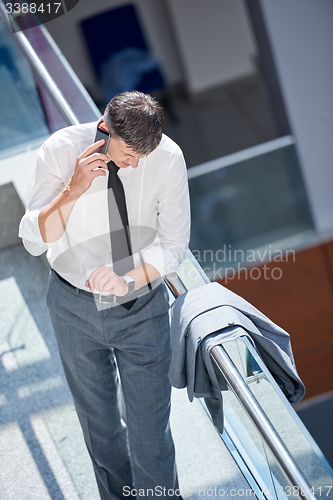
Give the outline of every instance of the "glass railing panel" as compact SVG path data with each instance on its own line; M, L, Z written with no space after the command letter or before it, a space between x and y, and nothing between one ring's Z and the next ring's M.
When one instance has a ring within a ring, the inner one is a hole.
M49 132L40 98L33 74L28 63L23 56L5 27L4 23L0 19L0 105L1 109L0 118L0 156L6 151L8 155L13 154L25 149L25 145L33 143L38 145L48 136Z
M83 85L47 30L45 26L37 26L23 32L27 38L43 64L70 106L73 112L81 123L84 123L96 120L102 115ZM68 125L61 116L45 90L42 87L41 93L45 110L48 117L49 124L52 131L57 130Z
M186 257L176 271L179 277L185 286L188 291L190 291L194 289L204 285L210 282L206 275L202 270L197 264L190 251L189 250Z
M280 467L270 449L247 413L238 400L235 394L230 390L223 392L224 427L225 431L233 442L249 468L263 495L269 498L287 498L284 492L290 484ZM246 352L247 350L243 342L236 340L223 345L235 365L245 379L250 373L250 368L257 372L260 370L259 366L248 357Z
M257 377L257 382L248 383L248 386L266 414L281 439L287 448L312 489L312 493L320 497L333 498L333 471L304 425L283 394L272 376L248 340L243 338L223 344L225 349L244 378L250 377L252 371L263 372L264 376ZM279 491L283 490L289 497L298 491L290 489L288 481L284 479L284 475L269 449L265 447L265 456L270 468ZM229 406L231 405L232 411L239 412L235 407L234 395L229 390L223 393L226 415L230 412ZM232 431L239 436L238 426L235 426L236 419L227 417L228 425L232 427Z
M37 26L28 30L13 34L0 16L0 98L1 102L0 129L0 153L2 157L17 154L28 149L38 147L51 132L72 124L62 116L41 80L32 70L26 57L21 50L25 37L33 49L67 102L79 123L97 120L100 116L100 112L51 37L44 26Z
M289 485L288 481L270 450L256 427L232 391L223 391L224 424L224 434L228 434L242 458L246 464L264 497L275 499L282 498L286 499L287 495L284 493Z
M288 136L254 148L189 169L189 180L192 216L191 247L194 255L210 278L215 276L218 269L223 273L224 268L237 267L238 262L249 267L253 262L268 260L268 251L285 250L291 243L293 248L305 245L315 231L293 139Z

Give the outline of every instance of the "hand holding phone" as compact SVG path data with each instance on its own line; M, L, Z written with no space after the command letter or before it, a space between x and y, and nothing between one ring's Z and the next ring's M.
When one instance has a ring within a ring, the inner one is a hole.
M97 176L105 176L107 172L107 165L110 160L109 156L104 153L94 154L96 153L96 149L102 147L103 151L107 150L109 141L108 132L103 131L103 138L96 134L97 139L99 139L99 144L97 147L95 142L91 144L77 157L73 174L68 184L71 189L71 193L80 196L88 190L92 182ZM103 139L104 143L101 144Z

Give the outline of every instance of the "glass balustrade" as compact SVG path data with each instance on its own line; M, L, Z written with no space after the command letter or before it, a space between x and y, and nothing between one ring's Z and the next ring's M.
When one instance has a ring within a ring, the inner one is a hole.
M0 158L11 156L29 149L37 148L52 132L70 124L62 117L41 80L31 69L30 65L20 48L21 38L21 33L11 34L0 15L0 104L1 108L0 121ZM80 122L87 122L96 120L100 117L100 113L81 83L52 39L44 26L37 26L23 32L23 33L31 47L38 55L39 60L53 79Z
M309 493L318 497L333 498L333 471L315 442L285 397L250 341L245 336L233 341L224 343L223 346L263 410L309 485ZM298 498L300 491L297 486L291 485L282 468L258 429L232 390L223 391L223 403L225 419L225 430L221 436L227 446L258 496L264 498ZM177 271L178 275L186 289L190 291L209 283L208 278L195 261L192 255L189 251L187 256Z
M28 145L37 144L41 144L44 138L48 136L49 130L34 77L28 63L16 45L13 39L9 34L3 22L0 19L0 105L1 109L0 118L0 155L3 156L5 152L9 155L14 154L23 149Z
M194 255L209 277L213 278L217 274L222 278L229 268L248 267L257 262L263 262L290 248L299 248L314 237L314 227L298 162L295 145L292 138L288 136L257 147L189 169L189 181L192 213L191 248Z
M239 371L245 379L249 376L249 365L255 365L260 368L264 375L259 380L249 383L248 386L277 432L310 485L314 494L319 497L333 498L333 471L315 442L294 410L282 393L276 382L247 338L243 337L235 341L224 344L224 348L237 366ZM291 492L290 488L285 488L285 495ZM271 453L266 453L269 458Z

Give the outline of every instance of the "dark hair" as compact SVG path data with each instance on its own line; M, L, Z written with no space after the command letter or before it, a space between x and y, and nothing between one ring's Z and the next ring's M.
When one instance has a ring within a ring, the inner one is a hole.
M127 146L137 153L146 155L150 153L157 147L161 140L162 136L163 114L163 109L155 99L149 95L136 91L131 91L119 94L112 98L106 108L104 115L104 120L108 127L110 134L116 136L125 142Z

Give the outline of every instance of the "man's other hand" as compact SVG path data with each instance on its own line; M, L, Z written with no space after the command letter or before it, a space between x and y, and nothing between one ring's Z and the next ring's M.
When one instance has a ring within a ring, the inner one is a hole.
M128 292L128 284L111 269L105 266L100 266L91 273L88 279L84 285L89 288L91 292L104 292L111 293L117 296L125 296Z

